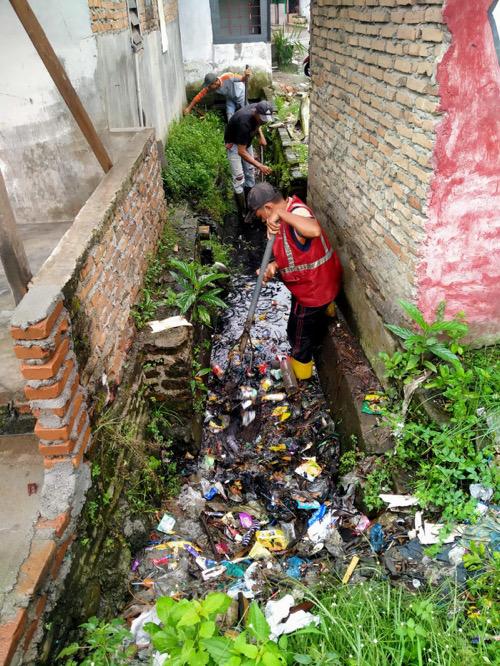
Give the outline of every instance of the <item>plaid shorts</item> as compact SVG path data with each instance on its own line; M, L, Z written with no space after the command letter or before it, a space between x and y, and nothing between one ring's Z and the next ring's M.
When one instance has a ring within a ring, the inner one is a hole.
M298 361L302 363L309 363L312 359L313 353L320 344L326 332L328 324L328 318L326 314L328 304L320 307L308 307L300 305L292 295L292 305L287 327L287 333L289 342L291 346L291 356Z

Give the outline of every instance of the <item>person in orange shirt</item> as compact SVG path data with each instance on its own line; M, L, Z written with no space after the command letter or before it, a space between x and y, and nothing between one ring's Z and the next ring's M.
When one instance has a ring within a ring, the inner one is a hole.
M229 120L234 113L245 105L245 84L248 80L251 74L251 70L247 67L243 75L228 72L218 76L212 73L208 73L205 77L204 82L204 86L201 90L184 110L185 115L189 114L194 107L205 97L208 92L215 92L226 97L226 108L227 120Z

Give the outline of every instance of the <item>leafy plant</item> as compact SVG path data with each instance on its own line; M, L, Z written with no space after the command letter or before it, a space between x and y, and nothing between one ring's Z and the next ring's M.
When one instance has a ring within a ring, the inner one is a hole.
M289 33L285 30L284 26L273 31L272 42L275 48L276 62L278 68L288 67L292 64L294 53L300 54L305 52L305 47L299 40L300 30L294 30Z
M230 172L224 144L224 129L222 119L214 113L207 113L201 118L191 114L171 126L166 140L165 153L167 166L163 173L167 193L172 201L177 202L185 200L190 202L197 211L209 214L219 221L232 209L231 184Z
M114 619L109 622L92 617L80 627L86 632L82 644L73 643L63 649L57 656L58 661L66 658L65 666L104 666L121 666L130 663L130 658L134 655L136 650L135 645L129 645L133 638L121 619ZM78 656L78 662L74 659Z
M374 510L381 509L384 505L383 501L379 498L379 494L381 493L390 491L391 485L391 479L389 467L382 462L377 463L371 472L367 475L363 489L363 500L369 510Z
M385 354L381 354L382 359L388 362L388 375L403 380L413 376L423 369L427 369L433 372L438 372L434 358L453 364L457 369L460 365L459 355L464 351L458 341L466 335L468 328L463 319L463 314L457 315L451 320L444 320L445 302L440 303L436 310L434 322L427 323L421 311L414 305L401 299L400 304L408 316L416 325L419 329L415 330L386 323L386 328L401 339L406 352L397 352L390 358Z
M232 602L231 598L223 593L211 592L202 600L183 600L177 601L169 597L159 598L155 607L162 626L151 623L146 624L145 629L151 634L153 645L161 654L169 654L169 663L176 665L188 664L195 666L201 665L234 666L250 666L260 664L264 666L279 666L287 663L287 659L276 643L269 640L270 630L267 622L256 602L251 603L246 620L246 628L240 632L228 632L222 636L216 621L218 616L226 612Z
M383 355L389 377L397 381L392 402L386 410L386 419L395 434L396 448L389 460L391 465L412 471L413 489L422 506L439 509L445 522L477 519L476 502L469 495L469 484L478 482L493 488L498 488L498 470L492 462L495 454L494 432L487 418L498 412L500 388L500 366L498 349L469 350L459 340L468 330L461 317L444 320L444 303L438 307L434 321L428 324L419 309L405 302L404 309L420 329L415 332L405 328L389 326L390 330L403 339L404 351L398 351L391 356ZM423 378L423 387L444 416L436 420L421 402L407 404L403 410L405 387L416 377Z
M482 625L485 630L492 630L500 625L500 601L498 593L500 589L500 551L492 550L483 543L470 542L469 552L463 555L463 563L469 574L467 581L467 587L473 598L473 603L469 609L469 616Z
M191 312L192 321L199 321L206 325L211 325L211 317L216 309L228 307L219 296L223 289L214 285L219 281L229 277L225 274L211 271L195 261L187 262L176 259L170 259L170 266L176 270L170 271L180 288L180 292L169 291L167 297L169 304L174 305L184 314Z

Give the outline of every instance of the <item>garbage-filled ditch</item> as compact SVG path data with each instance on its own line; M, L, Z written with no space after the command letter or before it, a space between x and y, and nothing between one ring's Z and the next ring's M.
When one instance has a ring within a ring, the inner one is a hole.
M143 630L145 622L158 621L154 604L157 597L201 598L211 591L223 591L236 601L240 617L254 598L266 609L266 615L275 637L318 622L314 614L295 604L293 593L295 585L313 586L332 573L344 582L374 578L397 581L414 591L431 581L434 585L446 579L463 580L462 545L449 543L435 560L425 556L425 545L436 541L437 528L414 519L416 500L409 496L383 495L389 509L373 521L355 506L359 480L353 472L338 476L340 442L317 377L287 392L282 360L287 354L286 326L289 308L289 293L278 280L263 288L252 334L253 350L240 357L233 348L243 329L265 240L263 228L245 227L235 244L240 266L232 277L226 300L228 306L214 335L201 452L196 459L189 454L177 465L182 472L182 492L161 507L158 523L145 547L136 554L130 575L131 602L125 613L142 656L150 658L149 634Z

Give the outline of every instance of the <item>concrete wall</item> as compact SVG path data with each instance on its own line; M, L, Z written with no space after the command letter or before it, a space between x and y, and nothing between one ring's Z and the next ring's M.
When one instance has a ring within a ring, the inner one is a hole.
M241 72L246 64L250 64L254 70L262 70L270 75L272 69L271 52L271 46L269 42L257 42L226 44L214 44L213 39L211 13L209 0L183 0L179 5L179 16L186 83L200 82L208 71L220 72L234 69Z
M8 2L0 3L0 20L4 29L4 45L0 51L0 67L2 74L0 116L0 164L18 222L70 221L100 181L102 171L61 98ZM120 154L120 139L108 131L112 128L137 127L139 120L134 56L131 49L126 0L103 4L88 0L32 0L31 5L113 158ZM144 50L138 56L145 125L153 126L159 139L164 139L170 121L180 113L184 99L184 83L178 18L172 0L164 0L168 51L162 52L157 8L151 20L143 25Z

